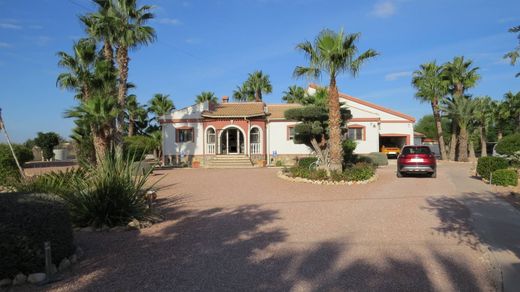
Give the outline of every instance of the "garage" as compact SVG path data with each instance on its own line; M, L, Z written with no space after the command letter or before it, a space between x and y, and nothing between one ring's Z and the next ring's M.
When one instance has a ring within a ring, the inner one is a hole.
M394 156L394 157L398 155L400 151L401 148L405 145L409 144L409 140L408 136L404 135L392 134L387 134L389 135L382 134L381 136L380 134L379 144L379 148L381 152L386 153L389 157Z

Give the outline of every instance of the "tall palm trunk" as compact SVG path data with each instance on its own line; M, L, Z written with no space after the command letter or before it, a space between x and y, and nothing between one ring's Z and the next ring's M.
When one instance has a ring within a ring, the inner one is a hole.
M458 161L462 161L464 162L468 161L468 133L466 128L464 127L460 127L459 142L459 152Z
M329 90L329 98L328 102L329 108L329 136L330 158L330 170L341 171L342 169L342 161L343 153L341 145L341 120L339 99L339 95L338 90L336 85L336 81L333 76L330 81Z
M107 154L107 153L109 146L109 140L107 136L101 133L97 133L93 135L93 141L96 154L96 160L98 164L104 159Z
M481 149L481 157L483 157L487 156L487 150L486 133L486 128L480 125L478 128L480 137Z
M122 154L122 143L124 119L124 112L121 110L125 108L127 90L128 72L128 65L129 61L128 54L128 48L121 46L123 47L118 47L116 52L118 65L119 69L119 83L118 94L117 98L120 109L120 111L117 117L117 130L115 134L114 140L117 153Z
M129 138L130 137L134 136L135 128L135 120L133 114L130 114L129 117L128 134Z
M497 136L497 140L500 141L503 137L503 130L500 128L498 128L497 131L498 131Z
M458 128L456 123L453 119L451 125L452 131L450 140L449 159L449 160L454 161L455 161L456 157L457 143L457 132Z
M105 59L105 60L109 61L112 66L113 66L114 62L113 49L111 43L107 40L104 41L103 51L103 55Z
M436 97L433 102L431 104L434 118L436 127L437 140L439 144L440 152L441 159L443 160L447 159L446 146L444 139L443 131L442 126L442 122L438 105L438 100Z
M475 161L476 159L474 144L472 139L470 137L469 142L469 160L471 161Z
M256 90L258 91L255 91L255 102L261 102L262 100L262 94L260 90Z

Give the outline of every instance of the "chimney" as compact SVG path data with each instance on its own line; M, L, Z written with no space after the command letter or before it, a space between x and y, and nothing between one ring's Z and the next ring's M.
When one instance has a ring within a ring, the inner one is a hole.
M229 97L227 96L223 96L222 99L222 103L228 103L229 99Z

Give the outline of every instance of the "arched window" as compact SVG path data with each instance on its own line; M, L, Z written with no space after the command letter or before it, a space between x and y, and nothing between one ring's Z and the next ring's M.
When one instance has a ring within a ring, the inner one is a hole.
M251 143L260 143L260 133L258 128L252 128L251 131L250 135Z
M214 144L216 141L216 134L214 129L213 128L209 128L207 131L207 143L210 144Z

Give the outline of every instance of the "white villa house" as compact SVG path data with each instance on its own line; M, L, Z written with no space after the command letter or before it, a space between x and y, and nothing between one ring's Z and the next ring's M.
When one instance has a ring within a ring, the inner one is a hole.
M194 166L211 166L212 162L238 160L244 161L248 164L265 165L281 160L286 164L294 164L295 158L310 156L313 150L302 144L294 144L294 127L298 122L285 119L284 111L301 105L295 104L266 104L262 102L229 102L229 98L224 96L219 104L201 103L177 110L161 117L164 162L176 164L186 162ZM380 151L382 146L401 146L414 143L414 117L344 94L340 92L340 102L351 111L352 117L347 123L349 138L356 141L357 146L354 152L360 154ZM307 90L311 94L316 91L317 85L311 84Z

